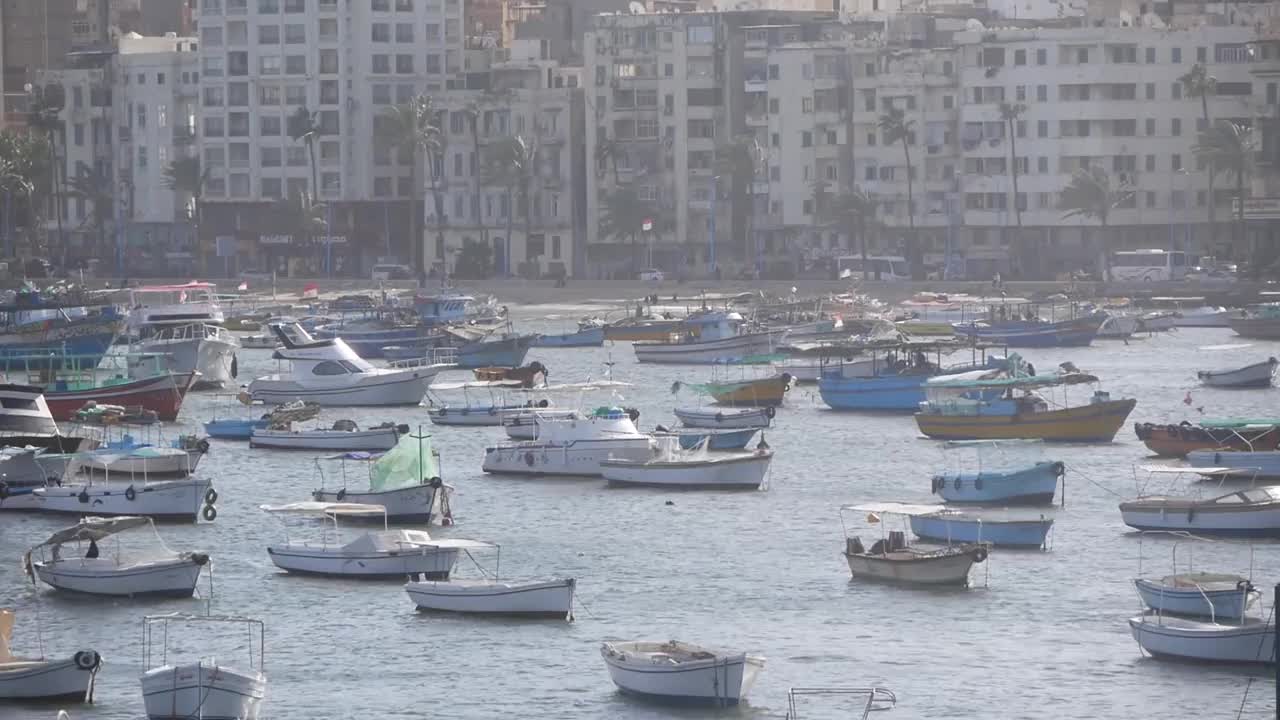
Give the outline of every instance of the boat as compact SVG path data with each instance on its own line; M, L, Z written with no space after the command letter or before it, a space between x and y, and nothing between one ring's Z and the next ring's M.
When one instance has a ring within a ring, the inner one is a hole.
M1182 457L1195 450L1205 449L1256 450L1268 450L1280 447L1280 418L1268 419L1205 419L1196 424L1186 421L1176 424L1159 425L1151 423L1135 423L1135 434L1155 455L1163 457Z
M1103 311L1059 321L1039 319L1036 306L1029 306L1024 310L1018 305L1001 305L990 307L986 322L974 322L956 325L956 333L977 341L1013 348L1079 347L1089 346L1097 335L1099 329L1109 316ZM1028 315L1030 319L1018 319Z
M240 336L239 341L243 349L264 349L273 350L281 346L278 340L273 334L265 334L260 333L255 334Z
M429 386L429 402L428 417L433 424L444 426L501 426L504 420L537 409L541 403L520 402L507 399L506 393L520 388L522 384L520 380L471 381L470 382L436 383ZM462 406L451 405L437 398L437 393L462 390L466 404ZM488 390L489 402L473 403L471 397L472 390Z
M378 359L403 359L407 352L413 357L422 357L446 338L443 334L406 316L407 310L395 309L389 311L378 309L371 314L363 313L357 318L349 319L345 315L335 322L317 325L312 333L317 340L340 339L361 357L367 360ZM388 354L388 348L396 348L395 358Z
M219 325L194 323L160 326L153 329L143 328L148 334L131 348L141 359L137 364L130 363L130 378L145 379L156 374L150 358L161 358L161 369L177 375L196 374L192 389L220 388L234 381L238 375L238 360L236 354L241 347L239 339Z
M28 384L0 383L0 448L39 449L57 453L67 453L90 449L96 445L96 440L83 436L62 434L43 395L43 388Z
M785 332L784 330L772 330L761 332L747 332L744 318L736 312L704 311L685 318L677 330L658 342L637 342L632 345L638 362L699 364L734 363L750 357L768 355Z
M1250 307L1238 316L1228 319L1228 324L1236 334L1246 338L1270 340L1280 340L1280 303L1273 303Z
M537 340L538 335L519 335L512 332L509 325L505 325L498 329L492 330L479 329L471 326L450 326L443 329L445 333L451 340L458 368L469 369L492 367L518 367L523 363L529 350Z
M129 290L129 304L128 323L131 334L145 336L147 328L194 323L221 325L225 322L225 315L217 301L215 284L205 282L192 281L186 284L136 287Z
M1178 315L1176 311L1160 310L1144 312L1138 316L1138 331L1150 333L1170 331L1176 327Z
M538 432L538 425L540 418L544 418L561 420L580 419L584 416L575 409L530 408L518 413L504 413L501 423L507 436L514 440L533 440L537 438Z
M453 366L448 364L430 364L409 368L376 368L353 352L341 339L315 340L298 325L286 326L274 324L270 327L284 346L273 353L273 358L290 363L290 371L257 378L249 384L248 391L253 399L271 403L286 403L301 400L327 406L386 406L419 404L431 382L439 372Z
M1142 649L1153 656L1216 663L1275 663L1274 625L1272 621L1253 618L1230 624L1150 613L1129 619L1132 636Z
M649 317L644 315L642 306L637 306L635 313L616 321L604 325L604 339L613 342L664 342L674 333L681 332L682 320L670 317Z
M762 487L774 453L764 442L753 451L741 451L709 453L704 445L691 450L682 449L677 437L666 436L653 438L654 452L649 458L629 459L614 456L599 463L601 473L608 482L615 485L647 486L696 489L757 489Z
M33 493L36 489L60 482L66 467L54 462L50 468L40 461L47 452L40 448L24 448L8 447L0 449L0 511L17 511L38 510L40 506L39 498Z
M1175 573L1152 579L1136 578L1134 582L1138 593L1146 606L1162 614L1229 619L1244 619L1247 609L1261 596L1248 579L1234 574L1200 572Z
M211 439L245 441L249 440L255 429L268 427L271 421L271 412L265 413L253 418L251 409L255 406L247 393L242 393L235 396L239 403L230 406L237 409L244 408L249 408L250 416L235 417L240 413L220 408L231 416L225 417L215 416L203 424L207 436Z
M1139 330L1139 321L1136 316L1124 314L1114 314L1108 313L1108 317L1101 325L1096 334L1096 339L1119 339L1124 340L1131 337Z
M711 396L716 404L734 407L758 407L781 406L786 393L791 390L792 376L784 372L779 375L734 381L724 379L695 384L676 382L672 388L673 393L686 386L697 392Z
M673 411L684 427L691 428L714 429L756 429L769 427L776 413L775 407L770 406L761 408L719 408L715 407L677 408Z
M984 562L988 555L988 545L984 543L959 543L935 548L908 546L904 531L890 531L867 550L858 536L849 536L846 526L844 554L852 576L856 578L895 582L911 585L944 586L967 586L970 569L976 563ZM841 521L844 526L844 512L864 513L870 523L879 524L881 516L887 514L907 517L937 513L946 509L939 505L913 505L898 503L870 503L841 507Z
M307 501L280 505L262 505L261 510L279 517L298 516L332 521L332 531L323 531L319 542L295 542L288 540L283 544L268 546L267 551L273 563L281 569L291 573L359 579L401 579L406 578L447 579L457 559L460 549L473 541L433 540L425 530L389 529L386 525L386 509L380 505ZM362 517L383 519L383 529L358 533L353 539L343 542L339 536L338 517Z
M874 712L889 710L896 707L896 695L888 689L881 687L828 687L824 688L789 688L788 696L786 720L801 720L799 699L803 697L805 705L810 705L816 698L827 697L832 698L851 720L868 720ZM827 713L826 716L833 717L836 713Z
M547 381L548 370L542 363L535 361L525 366L519 367L478 367L473 369L473 375L477 381L495 381L510 380L519 381L519 387L527 389L545 385Z
M265 698L267 679L263 672L265 637L263 622L253 618L229 616L171 614L145 617L143 623L144 655L140 685L148 720L189 720L196 718L235 720L258 720L261 706ZM179 633L169 625L240 626L236 634L247 630L249 663L244 667L233 667L208 655L187 663L174 660L177 653L170 648L170 636L177 638Z
M37 509L43 512L73 514L83 516L142 516L160 519L195 522L198 516L213 522L217 514L215 506L218 496L210 480L191 477L169 480L154 480L149 477L123 473L107 473L101 480L90 476L74 481L64 479L60 485L51 485L33 490ZM72 455L68 460L74 464L80 457Z
M57 369L41 368L51 363L48 357L13 356L0 360L3 365L0 369L9 378L25 377L26 385L41 388L53 419L60 421L74 420L77 412L88 403L141 407L155 413L160 420L171 421L176 420L185 397L194 382L194 373L175 374L161 368L162 357L155 355L100 355L62 355L56 360ZM150 362L153 373L140 378L130 377L131 368Z
M388 522L452 525L451 497L454 489L440 478L439 454L432 445L431 436L419 431L415 433L402 435L397 445L385 454L378 455L364 452L347 453L315 459L320 485L311 495L315 502L359 504L384 507ZM349 479L347 469L349 464L365 466L365 471ZM339 471L325 474L323 461L339 461ZM364 516L347 516L348 520L358 521ZM352 480L361 480L353 488Z
M656 702L724 707L736 705L746 697L765 661L763 657L743 653L718 651L671 639L666 642L635 641L629 642L606 642L602 644L601 653L613 682L623 693Z
M133 515L111 518L84 518L76 526L58 531L25 554L23 563L29 575L58 590L99 596L133 597L145 596L190 597L209 558L207 554L195 552L174 552L165 545L157 533L152 519ZM121 535L125 534L136 540L139 533L128 532L149 528L153 541L150 547L139 550L135 541L121 544ZM99 548L109 539L114 540L113 547ZM63 557L64 550L72 550L69 557Z
M1181 310L1174 320L1174 327L1224 328L1229 327L1231 319L1242 315L1241 310L1233 310L1221 307L1205 305Z
M928 514L914 514L908 517L912 531L921 539L949 543L989 543L998 547L1044 547L1047 536L1053 525L1053 519L1041 516L1027 520L947 509Z
M194 435L182 435L167 443L157 432L154 438L149 430L141 439L128 432L123 432L118 438L106 438L97 449L77 453L68 467L68 475L74 472L130 474L152 478L175 477L186 477L195 471L203 457L210 449L209 442Z
M0 701L31 702L57 702L92 703L96 675L102 664L102 657L95 650L82 650L63 660L21 657L12 654L11 638L16 616L13 610L0 608Z
M1123 522L1130 527L1146 531L1180 531L1203 535L1246 537L1280 537L1280 486L1260 486L1225 494L1207 499L1191 496L1145 495L1118 504ZM1163 466L1148 466L1141 469L1153 474L1166 473L1176 475L1194 473L1209 477L1226 477L1235 471L1227 468L1204 468L1194 469Z
M924 386L931 378L962 376L988 377L1000 374L1008 366L1005 358L987 355L984 348L970 346L971 362L942 366L943 355L962 349L954 340L931 340L925 341L894 339L858 344L858 350L867 353L868 357L857 357L851 364L840 361L828 365L818 382L819 394L824 403L833 410L850 411L915 411L926 398ZM836 352L836 357L853 353L852 349L827 348L815 352Z
M606 328L603 322L593 319L589 319L578 322L578 329L574 332L558 334L540 335L535 342L535 347L557 348L598 347L604 344L606 333Z
M427 295L415 295L413 305L421 322L429 326L445 325L464 322L468 319L468 315L475 298L470 296L451 291Z
M933 378L926 383L927 400L915 415L919 429L927 437L946 440L962 440L1035 439L1058 442L1111 442L1136 404L1136 399L1111 400L1109 394L1096 389L1086 405L1069 406L1065 401L1054 407L1036 391L1080 384L1097 384L1098 377L1085 373L1065 370L1047 375L1029 375L1015 364L1012 376L1004 378L974 379ZM973 399L965 396L988 391L1004 391L1000 399Z
M1280 480L1280 450L1257 451L1241 449L1194 450L1186 454L1187 461L1193 470L1223 468L1232 470L1237 477L1247 477L1255 480L1259 479Z
M932 479L931 490L949 503L994 504L1005 505L1025 504L1030 505L1052 503L1059 483L1065 474L1065 465L1060 461L1050 462L1038 462L1030 466L1008 470L981 470L969 473L961 472L936 474Z
M397 425L388 421L376 426L361 430L353 420L339 419L334 422L330 428L294 429L291 423L280 426L253 429L249 443L251 448L335 451L366 451L373 452L389 450L395 446L401 437L409 432L409 426L405 424Z
M487 548L496 550L495 568L492 574L476 563L485 579L479 580L420 581L406 583L405 590L419 611L425 610L496 616L540 617L572 620L572 607L576 586L576 579L570 578L517 582L499 581L500 557L500 545L470 540L473 546L465 550L474 559L475 551Z
M0 308L0 361L9 373L15 368L33 371L61 369L64 357L80 358L86 367L96 367L124 328L124 320L111 306L76 305L56 305L47 301L36 291L17 292L13 305Z
M672 435L678 438L681 448L688 450L700 446L705 442L707 450L716 451L743 450L760 429L758 428L749 428L738 430L702 430L686 428L668 429L663 426L656 426L654 436Z
M1212 371L1198 371L1197 376L1204 386L1222 388L1264 388L1271 387L1277 366L1280 362L1275 357L1271 357L1266 360L1235 369Z
M605 462L612 459L644 460L650 457L652 437L637 430L631 413L619 407L600 407L585 417L568 419L538 418L538 439L495 446L486 448L482 468L486 473L599 477Z

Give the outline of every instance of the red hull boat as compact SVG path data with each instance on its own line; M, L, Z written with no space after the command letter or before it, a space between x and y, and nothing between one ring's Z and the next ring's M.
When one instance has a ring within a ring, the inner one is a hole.
M93 387L69 387L56 382L45 387L44 396L54 420L69 421L74 419L75 413L89 402L126 406L138 406L155 412L161 421L172 421L176 419L186 394L194 381L195 373L171 374L167 373L141 379L100 385Z

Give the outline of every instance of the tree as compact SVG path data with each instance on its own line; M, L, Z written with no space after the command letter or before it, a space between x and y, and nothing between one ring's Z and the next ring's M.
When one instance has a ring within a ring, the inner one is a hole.
M537 176L537 167L539 155L539 147L536 140L518 134L503 139L492 148L489 169L489 175L507 188L508 198L508 223L504 255L507 273L511 268L511 221L514 210L510 199L514 193L523 209L525 243L529 243L532 221L531 215L534 203L534 182Z
M105 252L107 243L106 238L107 227L114 218L114 206L113 177L97 168L90 169L81 167L74 177L68 179L68 195L88 201L92 204L92 214L87 217L84 224L92 227L97 231L99 248L97 254L100 258Z
M3 219L5 231L10 232L18 226L17 219L25 217L25 226L28 231L39 225L40 205L34 201L36 189L45 187L49 181L50 164L46 138L27 132L0 131L0 191L8 196L2 207L9 215ZM14 250L11 245L6 251Z
M727 176L729 181L731 212L731 237L743 239L743 259L754 266L755 250L751 225L754 206L752 187L757 172L763 161L763 151L753 133L742 133L716 148L714 173L722 179ZM713 192L720 186L717 182L713 187Z
M891 106L888 111L879 117L878 126L881 132L884 144L888 145L897 142L901 142L904 154L906 169L909 232L906 243L908 260L910 264L912 277L917 280L924 279L923 257L919 250L918 240L915 236L914 217L914 176L908 140L914 135L914 120L905 119L905 111L895 106Z
M1134 197L1133 192L1125 187L1113 188L1109 175L1101 168L1093 166L1076 170L1067 186L1063 190L1060 197L1059 208L1064 211L1062 218L1080 217L1096 219L1103 229L1104 239L1098 243L1098 266L1104 280L1110 281L1110 272L1107 245L1105 235L1111 211Z
M1216 94L1217 82L1216 78L1208 74L1206 66L1197 62L1188 72L1180 77L1179 81L1188 97L1198 97L1201 102L1203 124L1206 130L1212 127L1207 99ZM1216 247L1216 201L1214 187L1217 172L1211 160L1207 167L1208 197L1208 215L1210 234L1210 247Z
M54 202L54 210L59 241L62 246L63 265L65 268L68 249L62 223L63 217L62 183L65 173L60 173L57 148L57 137L64 129L64 124L60 116L64 101L57 92L52 92L47 89L31 97L28 118L28 125L41 133L46 138L49 170L48 178Z
M186 213L192 224L193 233L199 253L204 257L206 249L202 241L201 234L203 191L210 175L208 168L203 168L199 156L185 156L173 160L163 171L163 176L166 187L173 191L176 196L188 198L181 203L186 209Z
M1025 104L1002 102L999 107L1001 117L1005 122L1010 145L1010 173L1012 189L1012 205L1014 209L1017 229L1017 235L1013 244L1016 269L1022 273L1022 210L1019 201L1019 180L1018 157L1016 149L1016 122L1025 112L1027 108Z
M612 238L619 241L626 239L632 244L634 260L636 240L642 231L644 223L653 216L654 209L649 202L642 200L634 189L628 185L615 189L604 196L599 219L598 235L602 238Z
M319 234L324 234L327 228L325 216L326 206L322 203L316 203L309 193L294 192L288 197L274 202L274 210L282 226L298 233L302 241Z
M491 248L487 243L466 239L457 256L454 269L455 277L467 279L482 279L489 276L492 271Z
M472 150L477 166L483 163L479 131L479 125L482 112L479 103L473 100L469 102L462 111L472 140ZM488 248L489 244L488 230L484 222L484 211L482 197L484 185L483 172L473 171L473 195L476 199L477 204L476 221L480 231L481 243ZM490 262L486 258L486 263Z
M1196 156L1205 159L1214 172L1223 173L1234 177L1237 203L1236 246L1238 250L1244 250L1244 219L1245 179L1251 173L1254 149L1250 130L1229 120L1220 119L1199 135L1193 151Z
M621 182L617 163L617 159L622 150L618 142L606 137L598 140L595 150L595 156L598 177L602 172L601 167L606 165L611 166L614 180L615 187L620 186Z
M877 202L873 196L855 185L851 189L832 198L828 211L828 216L848 233L851 238L856 237L861 255L864 279L869 279L870 268L867 246L867 228L876 220Z
M419 278L425 276L423 212L419 206L419 197L426 204L418 180L417 169L420 155L432 177L432 191L435 198L438 246L443 249L444 203L436 166L444 147L444 135L437 122L437 112L430 97L420 94L408 101L388 108L379 116L375 125L375 141L386 147L396 148L402 158L410 158L412 194L410 200L411 224L413 239L411 245L412 264Z
M300 106L287 119L287 134L295 142L305 142L308 151L312 182L310 192L313 199L319 198L321 189L318 180L318 171L315 144L322 131L318 118L318 113L309 111L305 106Z

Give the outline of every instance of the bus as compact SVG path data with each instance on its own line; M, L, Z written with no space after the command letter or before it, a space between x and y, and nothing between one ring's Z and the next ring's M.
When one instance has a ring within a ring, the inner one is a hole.
M1190 267L1194 266L1196 258L1181 251L1166 251L1162 249L1139 249L1130 251L1118 251L1113 253L1111 267L1112 279L1116 281L1167 281L1184 279Z
M900 256L885 256L869 255L867 259L868 271L867 275L870 280L891 281L905 281L910 280L910 274L906 260ZM836 270L838 278L846 278L861 279L863 275L863 264L861 256L841 256L836 258L837 264Z

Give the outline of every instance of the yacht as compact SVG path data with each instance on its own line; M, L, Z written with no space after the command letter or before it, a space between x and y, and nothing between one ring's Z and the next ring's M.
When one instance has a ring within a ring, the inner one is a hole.
M198 372L194 388L221 387L233 381L239 371L236 353L240 347L239 340L222 326L225 318L214 294L216 287L209 283L194 282L183 285L145 286L130 291L129 330L138 340L133 351L143 357L162 356L165 360L163 369L176 374ZM155 374L154 363L145 361L130 364L130 378L139 379Z
M600 407L587 417L562 419L538 418L538 440L510 443L486 448L482 469L489 473L599 477L602 473L602 463L613 458L643 463L650 457L652 438L637 429L631 416L626 410L614 407Z
M301 400L327 406L373 406L416 405L421 401L433 379L440 371L454 366L446 363L423 364L404 368L376 368L358 355L340 338L315 340L296 323L287 326L278 324L269 326L283 345L273 353L273 358L289 363L289 371L257 378L247 386L252 399L270 403L286 403Z

